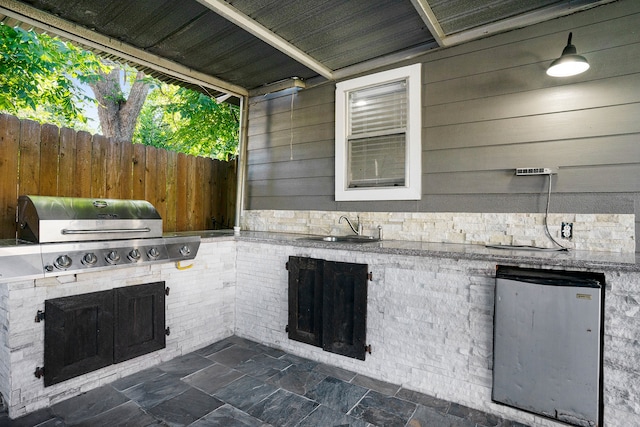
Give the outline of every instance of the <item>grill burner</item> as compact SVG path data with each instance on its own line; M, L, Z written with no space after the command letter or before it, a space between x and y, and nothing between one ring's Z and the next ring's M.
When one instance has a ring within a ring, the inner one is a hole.
M18 203L18 239L41 244L27 246L27 251L33 253L34 249L41 253L41 265L44 276L50 276L75 273L89 269L95 270L144 264L186 260L195 258L200 244L200 236L176 235L162 236L162 220L156 209L149 202L138 200L98 199L37 196L20 196Z

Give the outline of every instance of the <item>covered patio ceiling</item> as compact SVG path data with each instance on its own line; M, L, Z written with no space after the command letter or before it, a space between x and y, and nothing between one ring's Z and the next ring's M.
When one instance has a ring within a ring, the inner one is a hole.
M98 52L142 66L145 71L162 79L201 88L214 96L229 94L236 96L263 94L293 85L309 85L346 78L380 66L390 65L440 47L450 46L504 31L540 22L612 1L605 0L488 0L481 2L469 0L118 0L0 0L0 19L9 25L23 25L56 34Z

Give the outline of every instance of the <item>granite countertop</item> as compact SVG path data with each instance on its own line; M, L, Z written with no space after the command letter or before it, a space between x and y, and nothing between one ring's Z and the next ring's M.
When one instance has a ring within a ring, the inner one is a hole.
M299 234L243 231L236 237L232 230L205 230L207 231L173 233L169 235L199 235L204 243L225 240L255 242L311 248L342 250L397 255L468 260L489 261L498 264L523 264L532 266L574 268L594 270L610 270L640 272L640 253L625 253L570 250L566 251L537 251L518 248L499 249L487 247L483 245L440 243L392 240L375 241L364 243L336 242L324 241L315 236ZM0 240L0 258L5 258L13 267L23 270L20 265L15 265L15 260L28 261L27 256L38 255L37 244L10 239Z
M391 240L376 241L365 243L331 242L320 240L309 235L281 233L242 231L239 236L234 236L231 230L209 231L199 233L204 242L216 240L223 238L234 239L238 241L257 242L315 248L345 250L386 254L469 260L489 261L497 263L515 263L536 266L562 267L567 268L602 269L640 272L640 253L624 253L568 250L570 251L539 251L522 248L493 248L482 245L441 243Z

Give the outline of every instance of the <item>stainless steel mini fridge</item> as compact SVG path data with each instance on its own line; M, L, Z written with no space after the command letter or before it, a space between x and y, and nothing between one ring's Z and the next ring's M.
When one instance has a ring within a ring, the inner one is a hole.
M604 275L599 273L573 272L498 266L496 277L494 323L493 386L492 397L494 401L577 426L602 426L602 347L603 331Z

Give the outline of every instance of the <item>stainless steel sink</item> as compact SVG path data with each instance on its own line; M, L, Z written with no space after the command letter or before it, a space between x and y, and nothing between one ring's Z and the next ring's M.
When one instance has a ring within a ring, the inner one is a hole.
M311 236L303 238L302 240L310 240L331 242L342 243L352 243L356 244L361 243L367 243L376 242L380 239L371 236L355 235L347 235L345 236Z

